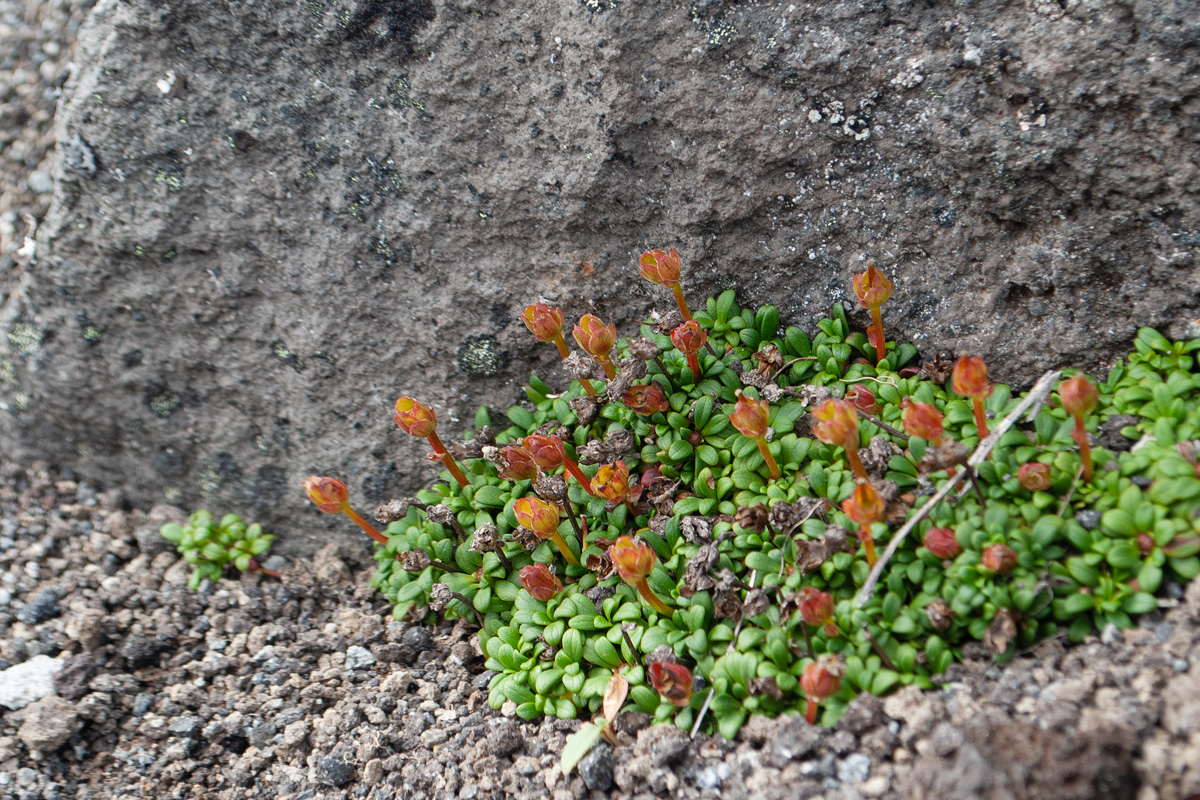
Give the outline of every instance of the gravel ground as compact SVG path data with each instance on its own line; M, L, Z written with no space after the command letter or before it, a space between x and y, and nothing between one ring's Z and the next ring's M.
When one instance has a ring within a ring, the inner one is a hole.
M29 470L7 463L0 475L0 796L18 798L238 798L249 792L276 798L649 798L654 796L745 798L1123 798L1179 800L1200 789L1200 581L1166 601L1172 606L1124 634L1112 631L1072 649L1053 639L1001 669L979 648L947 674L940 690L858 698L834 731L809 726L799 717L752 720L735 742L701 737L693 742L671 727L647 728L636 713L620 719L622 747L600 746L566 779L557 764L565 738L578 721L524 722L486 705L487 679L469 629L460 625L430 630L390 621L387 605L366 584L372 570L367 547L344 553L332 544L309 561L270 564L285 571L282 582L253 575L187 591L189 569L156 533L159 525L183 512L163 505L147 512L126 507L119 491L99 492L37 464Z
M26 257L18 253L32 227L39 224L47 212L52 197L55 148L53 122L59 87L67 77L77 31L94 0L0 0L0 277L0 290L5 293L15 265L26 263Z

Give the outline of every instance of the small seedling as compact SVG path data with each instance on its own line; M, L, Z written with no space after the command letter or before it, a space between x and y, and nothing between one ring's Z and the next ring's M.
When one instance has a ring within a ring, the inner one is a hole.
M237 514L226 514L217 523L209 511L199 510L191 515L186 525L167 523L160 528L161 535L175 544L185 561L195 566L187 584L192 591L198 588L202 580L218 581L225 567L232 563L241 572L258 572L278 578L278 573L261 567L258 559L269 550L275 536L263 534L261 524L255 523L247 526Z

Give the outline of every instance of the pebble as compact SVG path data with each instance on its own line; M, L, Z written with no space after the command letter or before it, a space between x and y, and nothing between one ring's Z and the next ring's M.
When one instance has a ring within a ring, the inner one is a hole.
M871 758L858 752L847 756L837 763L836 774L839 781L846 783L860 783L868 779L871 767Z
M27 661L0 672L0 705L11 710L21 709L51 694L54 690L54 677L65 665L64 661L43 655L37 655Z
M203 723L199 717L191 715L178 717L171 721L168 726L168 733L173 736L186 737L193 737L201 728Z
M704 767L696 777L696 785L702 789L717 789L731 776L731 767L726 763L722 762L715 765Z
M1075 520L1083 527L1088 530L1092 530L1099 526L1101 519L1101 513L1097 511L1089 509L1079 511L1075 515Z
M345 655L345 668L349 670L365 669L377 663L375 656L366 648L357 645L353 645L347 648Z
M593 791L606 792L612 786L613 782L615 763L612 747L606 743L602 742L595 747L579 762L578 769L586 787Z
M135 716L140 717L147 713L153 704L154 698L153 694L143 692L138 694L135 698L132 711Z
M339 787L345 785L352 779L355 769L354 765L335 757L326 757L319 760L316 773L317 780L326 784Z
M28 625L35 625L56 617L61 613L58 601L58 593L53 589L45 589L33 597L28 603L17 615L18 620Z

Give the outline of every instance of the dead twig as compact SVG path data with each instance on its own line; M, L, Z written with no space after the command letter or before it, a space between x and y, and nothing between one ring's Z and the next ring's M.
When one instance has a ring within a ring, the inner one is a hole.
M1081 464L1074 476L1068 491L1059 505L1056 515L1061 518L1068 507L1082 475L1083 469L1083 465Z
M910 517L892 538L887 547L872 569L856 598L856 607L862 607L868 602L885 568L903 541L930 512L939 503L946 498L962 478L966 476L966 470L960 470L952 477ZM1043 375L1020 404L997 425L987 438L983 440L968 459L967 465L973 469L988 457L1001 437L1008 431L1029 408L1044 401L1061 374L1059 370L1052 370Z

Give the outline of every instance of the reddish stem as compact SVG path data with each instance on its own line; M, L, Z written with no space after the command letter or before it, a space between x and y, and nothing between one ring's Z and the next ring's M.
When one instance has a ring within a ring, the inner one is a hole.
M690 321L693 319L683 294L680 283L676 281L671 287L680 311L685 322Z
M819 707L817 702L811 699L807 699L806 712L806 719L809 724L816 724L817 712Z
M868 566L873 567L877 559L874 540L868 526L864 525L860 527L859 533L865 549Z
M845 452L848 460L856 477L865 480L870 480L858 455L857 448L847 448Z
M984 439L990 434L986 422L986 416L983 401L977 398L973 398L973 408L979 436L980 440Z
M593 357L603 368L607 377L610 379L616 378L616 371L610 357L606 354L604 355L597 355Z
M376 541L382 544L388 544L388 538L382 534L373 526L351 508L348 504L344 504L342 508L343 513L359 526L369 536Z
M872 321L875 332L877 356L877 366L884 359L886 352L886 344L879 307L876 306L871 308Z
M654 610L659 613L669 617L673 614L672 609L656 596L650 588L646 579L642 578L634 584L639 593Z
M452 457L446 450L437 434L435 430L428 435L428 440L435 453L442 461L445 466L461 487L466 488L469 484L465 476Z
M759 449L768 467L772 481L780 479L780 471L778 465L770 451L767 443L765 437L759 436L756 440Z
M1091 482L1093 474L1093 465L1087 431L1082 416L1075 416L1075 427L1071 434L1072 437L1079 446L1083 469L1083 478L1085 482Z
M693 384L699 383L701 375L698 356L694 351L686 354L689 368L693 375Z
M584 474L578 464L569 457L564 455L563 462L564 467L588 494L594 497L600 497L591 487L591 479Z

